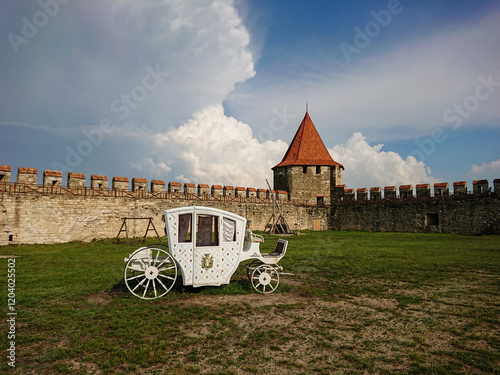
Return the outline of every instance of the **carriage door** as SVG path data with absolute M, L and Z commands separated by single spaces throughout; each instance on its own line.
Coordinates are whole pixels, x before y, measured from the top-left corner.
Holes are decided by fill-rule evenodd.
M 220 220 L 219 216 L 204 214 L 196 214 L 196 229 L 193 263 L 193 286 L 216 285 L 221 285 L 219 262 L 220 253 L 219 242 L 219 236 Z
M 173 246 L 169 250 L 180 267 L 182 273 L 184 285 L 192 285 L 193 277 L 193 251 L 194 247 L 193 214 L 190 213 L 176 215 L 172 214 L 168 215 L 167 224 L 169 240 L 169 245 Z

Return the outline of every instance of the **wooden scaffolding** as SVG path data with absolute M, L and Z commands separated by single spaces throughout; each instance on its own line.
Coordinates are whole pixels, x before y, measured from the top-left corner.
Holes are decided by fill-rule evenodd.
M 264 233 L 277 234 L 292 234 L 292 232 L 283 213 L 282 209 L 278 201 L 275 196 L 274 190 L 272 190 L 268 181 L 266 180 L 273 202 L 273 213 L 271 217 L 266 225 L 264 229 Z
M 161 241 L 160 237 L 154 225 L 152 217 L 146 218 L 133 218 L 127 217 L 125 218 L 121 218 L 122 222 L 122 225 L 116 237 L 114 242 L 116 243 L 120 243 L 120 235 L 124 232 L 125 232 L 126 238 L 126 242 L 128 245 L 130 241 L 129 238 L 129 231 L 127 223 L 127 220 L 148 220 L 148 223 L 144 236 L 133 242 L 144 242 L 147 237 L 149 231 L 154 231 L 160 243 Z

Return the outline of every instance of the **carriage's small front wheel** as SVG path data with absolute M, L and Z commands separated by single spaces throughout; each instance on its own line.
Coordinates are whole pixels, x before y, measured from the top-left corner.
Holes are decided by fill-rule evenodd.
M 275 291 L 279 284 L 279 275 L 277 271 L 272 265 L 262 264 L 254 269 L 251 276 L 251 282 L 253 287 L 257 292 L 266 294 L 271 293 Z
M 177 275 L 177 266 L 175 262 L 168 252 L 163 249 L 155 247 L 148 247 L 139 249 L 131 255 L 126 264 L 124 271 L 124 281 L 129 291 L 136 296 L 142 299 L 153 299 L 161 297 L 168 293 L 175 283 Z

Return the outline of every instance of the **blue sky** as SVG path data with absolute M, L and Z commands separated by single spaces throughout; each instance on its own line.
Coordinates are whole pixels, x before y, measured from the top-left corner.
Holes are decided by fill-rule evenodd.
M 145 178 L 172 181 L 266 187 L 265 179 L 272 179 L 271 167 L 280 162 L 304 115 L 307 102 L 312 119 L 334 159 L 345 166 L 344 181 L 350 188 L 452 181 L 500 178 L 500 3 L 496 1 L 284 1 L 211 1 L 54 0 L 26 1 L 1 1 L 0 7 L 0 164 L 12 166 L 14 175 L 18 167 L 50 169 L 91 174 Z

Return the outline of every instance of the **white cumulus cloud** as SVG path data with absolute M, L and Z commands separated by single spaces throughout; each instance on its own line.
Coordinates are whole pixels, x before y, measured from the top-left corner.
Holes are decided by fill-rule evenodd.
M 353 188 L 383 186 L 407 184 L 432 183 L 439 182 L 432 176 L 430 168 L 423 163 L 416 160 L 413 156 L 409 156 L 404 159 L 396 152 L 388 151 L 382 151 L 383 144 L 371 146 L 361 132 L 357 132 L 352 134 L 346 143 L 334 146 L 329 151 L 333 159 L 340 163 L 344 166 L 344 182 L 347 186 Z
M 233 184 L 246 187 L 267 188 L 266 179 L 272 184 L 272 167 L 279 163 L 286 151 L 288 145 L 282 140 L 261 142 L 254 137 L 250 126 L 224 114 L 223 106 L 219 104 L 210 106 L 194 114 L 191 119 L 178 128 L 156 136 L 156 150 L 164 150 L 170 158 L 175 158 L 176 170 L 181 172 L 175 177 L 179 180 L 188 181 L 195 183 L 222 184 Z
M 130 162 L 130 166 L 135 169 L 146 173 L 148 177 L 158 175 L 158 174 L 162 175 L 171 172 L 172 168 L 162 161 L 156 162 L 151 157 L 146 157 L 136 162 Z
M 469 176 L 474 179 L 488 179 L 491 184 L 494 179 L 500 178 L 500 159 L 493 161 L 479 165 L 475 164 L 472 165 L 467 174 Z

